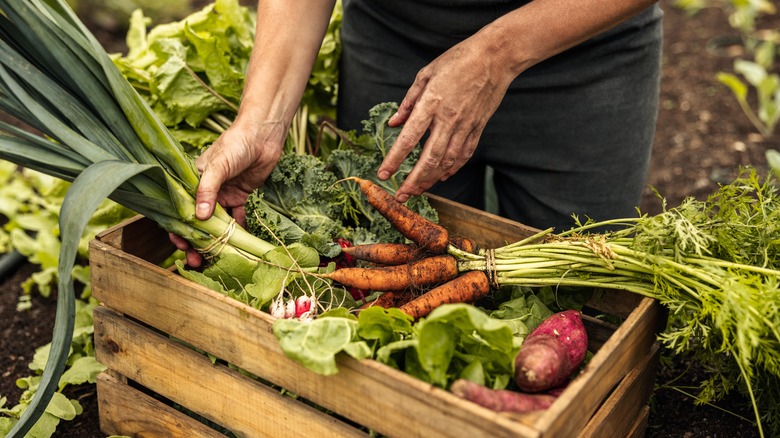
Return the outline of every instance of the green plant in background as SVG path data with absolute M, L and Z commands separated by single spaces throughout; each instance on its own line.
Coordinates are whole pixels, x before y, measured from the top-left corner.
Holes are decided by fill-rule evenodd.
M 134 10 L 143 9 L 147 15 L 160 22 L 167 22 L 180 19 L 190 13 L 193 9 L 194 0 L 171 0 L 167 1 L 149 0 L 66 0 L 79 17 L 91 23 L 102 30 L 114 32 L 126 32 L 127 21 Z
M 123 74 L 150 105 L 173 135 L 194 155 L 210 144 L 231 125 L 237 113 L 255 33 L 255 12 L 239 4 L 238 0 L 218 0 L 178 21 L 156 25 L 147 31 L 151 21 L 140 8 L 132 12 L 127 38 L 128 54 L 114 56 L 114 62 Z M 340 42 L 341 6 L 338 2 L 304 94 L 301 106 L 288 139 L 294 150 L 303 153 L 308 139 L 308 122 L 316 123 L 321 119 L 335 119 Z
M 3 160 L 0 164 L 0 181 L 4 182 L 0 192 L 0 216 L 6 217 L 7 221 L 0 231 L 0 242 L 5 242 L 2 253 L 9 252 L 14 249 L 26 257 L 29 262 L 38 266 L 40 270 L 34 273 L 22 285 L 26 295 L 20 298 L 21 303 L 29 302 L 29 295 L 33 289 L 37 289 L 41 295 L 48 297 L 57 279 L 57 267 L 60 248 L 58 217 L 69 183 L 29 169 L 19 168 L 15 165 Z M 84 263 L 74 266 L 73 277 L 83 288 L 82 297 L 89 297 L 88 244 L 95 234 L 134 215 L 134 212 L 107 199 L 99 208 L 82 235 L 78 247 L 78 255 Z
M 83 411 L 78 399 L 70 399 L 61 392 L 67 387 L 89 383 L 94 384 L 98 375 L 106 368 L 95 359 L 93 339 L 94 326 L 91 312 L 98 303 L 93 299 L 76 301 L 74 335 L 70 346 L 71 350 L 67 360 L 67 369 L 60 378 L 58 388 L 42 417 L 26 435 L 41 438 L 52 436 L 61 420 L 70 421 Z M 40 384 L 41 378 L 52 344 L 50 343 L 37 349 L 33 360 L 28 367 L 37 374 L 18 379 L 16 385 L 24 391 L 18 403 L 11 407 L 6 407 L 7 399 L 0 396 L 0 414 L 5 414 L 0 419 L 0 434 L 7 435 L 29 405 Z
M 734 64 L 734 71 L 742 77 L 731 73 L 721 72 L 717 73 L 717 79 L 731 90 L 743 111 L 762 136 L 767 137 L 772 135 L 780 118 L 780 75 L 771 71 L 776 66 L 778 51 L 778 42 L 780 42 L 780 32 L 774 31 L 766 33 L 766 38 L 756 43 L 754 52 L 754 60 L 735 59 Z M 756 110 L 751 106 L 749 95 L 752 88 L 756 98 Z
M 775 14 L 776 8 L 771 0 L 673 0 L 674 7 L 684 10 L 688 14 L 693 15 L 708 7 L 718 7 L 723 8 L 729 12 L 729 22 L 731 26 L 739 30 L 744 34 L 751 34 L 755 29 L 756 18 L 763 14 Z
M 772 135 L 780 118 L 780 77 L 777 73 L 778 67 L 778 44 L 780 44 L 780 32 L 776 29 L 764 29 L 757 27 L 758 19 L 763 15 L 774 14 L 778 11 L 773 1 L 767 0 L 675 0 L 674 5 L 692 15 L 707 7 L 720 7 L 728 13 L 730 26 L 739 32 L 739 39 L 744 57 L 749 59 L 739 58 L 734 60 L 734 72 L 718 72 L 716 79 L 731 90 L 744 113 L 759 132 L 765 138 Z

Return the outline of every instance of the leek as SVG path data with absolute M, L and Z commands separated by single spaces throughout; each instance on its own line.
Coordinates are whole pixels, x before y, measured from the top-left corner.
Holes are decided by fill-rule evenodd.
M 146 103 L 121 74 L 100 44 L 63 0 L 0 0 L 0 109 L 45 135 L 35 134 L 0 120 L 0 158 L 72 182 L 60 214 L 62 245 L 59 257 L 57 312 L 51 351 L 38 389 L 29 407 L 10 433 L 11 438 L 24 436 L 41 416 L 56 389 L 67 358 L 74 325 L 74 293 L 71 275 L 80 235 L 91 215 L 106 197 L 152 219 L 165 229 L 187 238 L 195 248 L 216 254 L 238 254 L 256 261 L 276 246 L 256 237 L 236 225 L 227 212 L 218 206 L 212 218 L 203 222 L 194 217 L 195 197 L 199 176 L 193 161 Z

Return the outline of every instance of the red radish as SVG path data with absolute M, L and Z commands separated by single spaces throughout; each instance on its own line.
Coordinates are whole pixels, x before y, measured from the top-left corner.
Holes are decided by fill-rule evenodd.
M 342 252 L 343 258 L 343 267 L 351 267 L 356 265 L 356 261 L 353 256 L 346 252 Z M 353 246 L 351 242 L 343 238 L 336 238 L 335 241 L 342 249 L 349 248 Z
M 587 352 L 587 334 L 581 318 L 581 312 L 574 310 L 555 313 L 544 321 L 526 337 L 515 360 L 515 381 L 519 388 L 527 392 L 540 392 L 549 390 L 563 385 L 583 362 Z
M 553 395 L 545 394 L 526 394 L 519 392 L 507 390 L 495 390 L 465 379 L 458 379 L 452 384 L 450 389 L 452 393 L 461 398 L 463 398 L 491 410 L 499 412 L 512 412 L 521 413 L 547 409 L 554 402 L 557 397 Z
M 308 296 L 304 295 L 299 297 L 295 301 L 295 317 L 300 318 L 304 315 L 311 312 L 312 308 L 312 299 Z

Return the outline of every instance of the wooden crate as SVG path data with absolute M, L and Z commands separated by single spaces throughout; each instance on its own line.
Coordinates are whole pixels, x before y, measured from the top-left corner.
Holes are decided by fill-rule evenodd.
M 171 437 L 222 436 L 222 427 L 239 436 L 368 436 L 368 429 L 390 437 L 574 437 L 642 437 L 647 419 L 647 402 L 653 386 L 658 349 L 655 337 L 663 322 L 663 311 L 656 301 L 617 291 L 606 291 L 588 306 L 623 320 L 617 327 L 586 317 L 591 346 L 596 352 L 589 364 L 548 410 L 528 415 L 512 415 L 492 412 L 375 361 L 339 357 L 339 374 L 321 377 L 284 356 L 272 332 L 273 317 L 156 266 L 173 252 L 165 233 L 148 219 L 137 217 L 104 232 L 91 243 L 90 258 L 93 294 L 103 305 L 95 310 L 95 346 L 98 360 L 109 368 L 97 381 L 101 427 L 105 433 L 138 437 Z M 476 238 L 485 246 L 495 246 L 527 236 L 535 230 L 508 220 L 431 196 L 445 226 L 453 233 Z M 215 365 L 203 351 L 221 359 Z

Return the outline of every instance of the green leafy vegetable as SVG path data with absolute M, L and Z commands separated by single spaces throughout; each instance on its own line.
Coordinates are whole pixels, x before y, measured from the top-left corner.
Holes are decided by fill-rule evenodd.
M 485 311 L 469 304 L 452 304 L 439 307 L 426 318 L 413 325 L 410 317 L 398 309 L 368 308 L 360 312 L 359 317 L 349 316 L 341 308 L 337 318 L 326 313 L 313 322 L 286 319 L 275 321 L 274 332 L 286 354 L 315 372 L 331 374 L 336 372 L 335 356 L 342 351 L 358 359 L 370 357 L 406 372 L 425 381 L 445 388 L 455 379 L 468 376 L 495 388 L 505 388 L 513 374 L 513 361 L 522 341 L 522 335 L 510 321 L 490 317 Z M 512 307 L 524 315 L 552 313 L 540 302 L 534 301 L 536 309 L 524 308 L 517 301 Z M 534 327 L 532 319 L 528 323 Z

